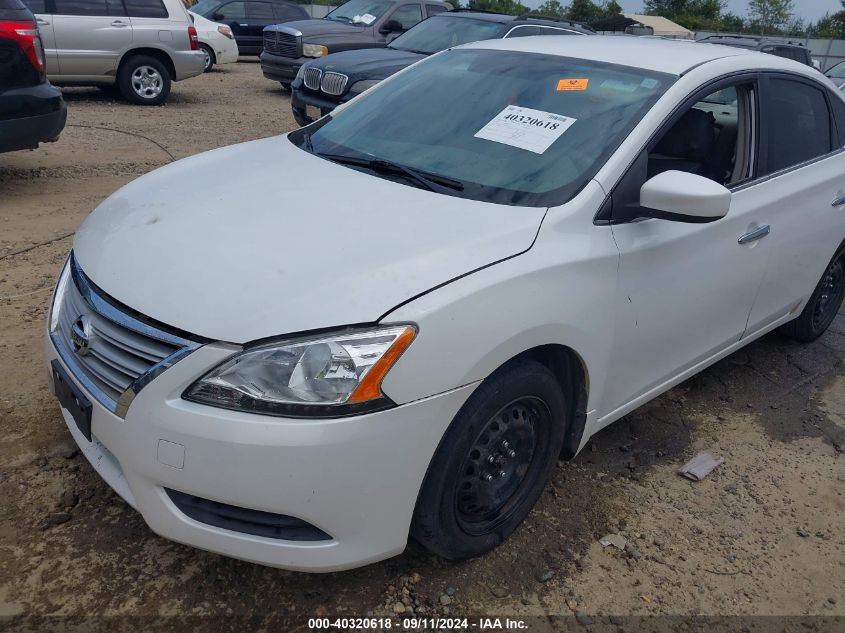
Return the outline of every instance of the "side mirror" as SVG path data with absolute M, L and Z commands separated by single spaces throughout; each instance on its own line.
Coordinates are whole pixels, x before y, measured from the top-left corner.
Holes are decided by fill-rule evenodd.
M 386 35 L 387 34 L 396 32 L 400 32 L 404 30 L 402 25 L 398 20 L 390 19 L 385 24 L 380 27 L 379 32 Z
M 705 177 L 685 172 L 671 170 L 656 175 L 643 184 L 640 190 L 640 206 L 644 208 L 645 216 L 675 221 L 693 223 L 703 223 L 715 221 L 727 215 L 730 208 L 732 194 L 727 188 Z
M 216 12 L 212 14 L 211 19 L 213 21 L 220 22 L 224 20 L 226 16 L 218 12 Z

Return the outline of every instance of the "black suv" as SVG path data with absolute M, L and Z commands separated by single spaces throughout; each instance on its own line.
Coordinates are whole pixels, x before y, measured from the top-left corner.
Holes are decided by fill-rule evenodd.
M 481 40 L 541 35 L 591 35 L 595 32 L 591 28 L 575 22 L 483 12 L 459 10 L 435 16 L 422 22 L 396 39 L 384 48 L 349 51 L 310 61 L 303 65 L 292 85 L 291 103 L 294 117 L 300 125 L 305 125 L 333 110 L 338 105 L 350 99 L 382 80 L 425 57 L 450 47 Z
M 812 67 L 813 61 L 809 50 L 800 42 L 779 39 L 760 36 L 742 35 L 715 35 L 696 40 L 701 43 L 725 45 L 759 51 L 791 59 Z
M 283 0 L 200 0 L 189 10 L 209 20 L 228 25 L 232 30 L 240 55 L 259 55 L 263 47 L 263 31 L 266 26 L 285 22 L 309 19 L 310 15 L 302 6 Z
M 39 143 L 56 140 L 64 127 L 66 119 L 66 108 L 59 90 L 46 81 L 44 51 L 33 14 L 18 0 L 0 0 L 0 152 L 36 148 Z
M 384 47 L 398 36 L 426 18 L 452 9 L 451 5 L 440 0 L 349 0 L 321 19 L 306 20 L 264 28 L 264 50 L 260 57 L 263 73 L 268 78 L 281 83 L 283 87 L 289 88 L 302 64 L 312 59 L 347 50 Z

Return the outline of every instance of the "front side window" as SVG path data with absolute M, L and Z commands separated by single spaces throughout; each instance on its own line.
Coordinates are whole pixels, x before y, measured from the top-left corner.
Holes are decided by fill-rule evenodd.
M 55 0 L 55 14 L 60 15 L 89 16 L 123 16 L 125 13 L 122 5 L 119 1 L 109 0 Z
M 431 16 L 448 11 L 448 8 L 442 5 L 426 4 L 427 15 Z
M 404 31 L 411 28 L 422 21 L 422 15 L 421 6 L 417 4 L 409 4 L 398 7 L 390 17 L 390 19 L 399 23 Z
M 701 175 L 727 187 L 750 178 L 753 172 L 754 152 L 754 101 L 756 92 L 752 83 L 743 83 L 725 87 L 706 95 L 683 113 L 680 117 L 660 138 L 648 155 L 648 178 L 669 170 L 681 171 Z
M 832 150 L 830 116 L 824 92 L 820 89 L 798 81 L 783 79 L 770 79 L 769 84 L 769 97 L 764 106 L 765 118 L 767 123 L 765 131 L 768 145 L 767 156 L 767 173 L 778 171 L 827 154 Z
M 350 0 L 329 13 L 325 19 L 347 23 L 366 25 L 370 25 L 383 15 L 390 7 L 392 3 L 390 0 Z
M 447 16 L 434 17 L 424 21 L 396 39 L 388 46 L 390 48 L 429 55 L 458 45 L 497 37 L 503 27 L 500 23 L 487 20 Z
M 130 17 L 149 18 L 168 18 L 168 13 L 162 1 L 163 0 L 124 0 L 127 13 Z
M 511 205 L 546 206 L 563 204 L 578 192 L 588 181 L 677 76 L 573 58 L 501 50 L 457 49 L 440 53 L 367 93 L 342 110 L 290 135 L 291 140 L 314 154 L 350 158 L 382 164 L 386 162 L 452 181 L 450 195 Z M 387 177 L 373 167 L 374 174 Z
M 222 5 L 216 9 L 213 15 L 214 18 L 220 21 L 231 21 L 235 22 L 246 21 L 246 16 L 245 3 L 240 1 L 230 2 Z

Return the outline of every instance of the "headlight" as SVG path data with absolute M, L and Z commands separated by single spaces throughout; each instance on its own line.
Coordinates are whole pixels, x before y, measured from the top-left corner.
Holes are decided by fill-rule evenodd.
M 328 47 L 314 44 L 303 44 L 302 49 L 302 54 L 307 57 L 313 57 L 315 58 L 329 55 Z
M 265 345 L 246 350 L 229 359 L 193 384 L 182 396 L 188 400 L 217 407 L 271 415 L 299 417 L 332 417 L 383 409 L 393 404 L 381 391 L 381 381 L 416 335 L 416 328 L 408 325 L 399 325 L 363 331 L 351 331 L 323 337 Z
M 219 33 L 230 39 L 234 39 L 233 33 L 231 29 L 228 25 L 221 25 L 217 27 Z
M 382 79 L 374 79 L 372 80 L 366 80 L 355 82 L 350 88 L 349 93 L 352 95 L 356 95 L 361 93 L 374 86 L 379 83 Z

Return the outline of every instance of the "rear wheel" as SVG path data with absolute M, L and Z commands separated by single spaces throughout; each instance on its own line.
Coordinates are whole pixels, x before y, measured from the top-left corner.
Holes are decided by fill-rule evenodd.
M 216 58 L 212 49 L 208 45 L 204 44 L 200 44 L 200 47 L 204 55 L 204 72 L 209 72 L 213 67 L 216 62 Z
M 483 382 L 470 397 L 453 421 L 442 440 L 429 467 L 416 507 L 412 527 L 412 536 L 430 550 L 448 559 L 465 559 L 488 552 L 506 539 L 527 515 L 540 496 L 561 452 L 567 420 L 564 396 L 554 375 L 542 364 L 529 360 L 516 360 L 503 367 Z
M 824 333 L 837 315 L 845 297 L 845 243 L 839 248 L 826 269 L 808 302 L 799 317 L 784 326 L 783 330 L 786 335 L 803 342 L 813 341 Z
M 159 105 L 167 99 L 171 88 L 171 77 L 165 66 L 156 58 L 144 55 L 136 55 L 123 62 L 118 74 L 118 85 L 123 96 L 132 103 L 140 105 Z

